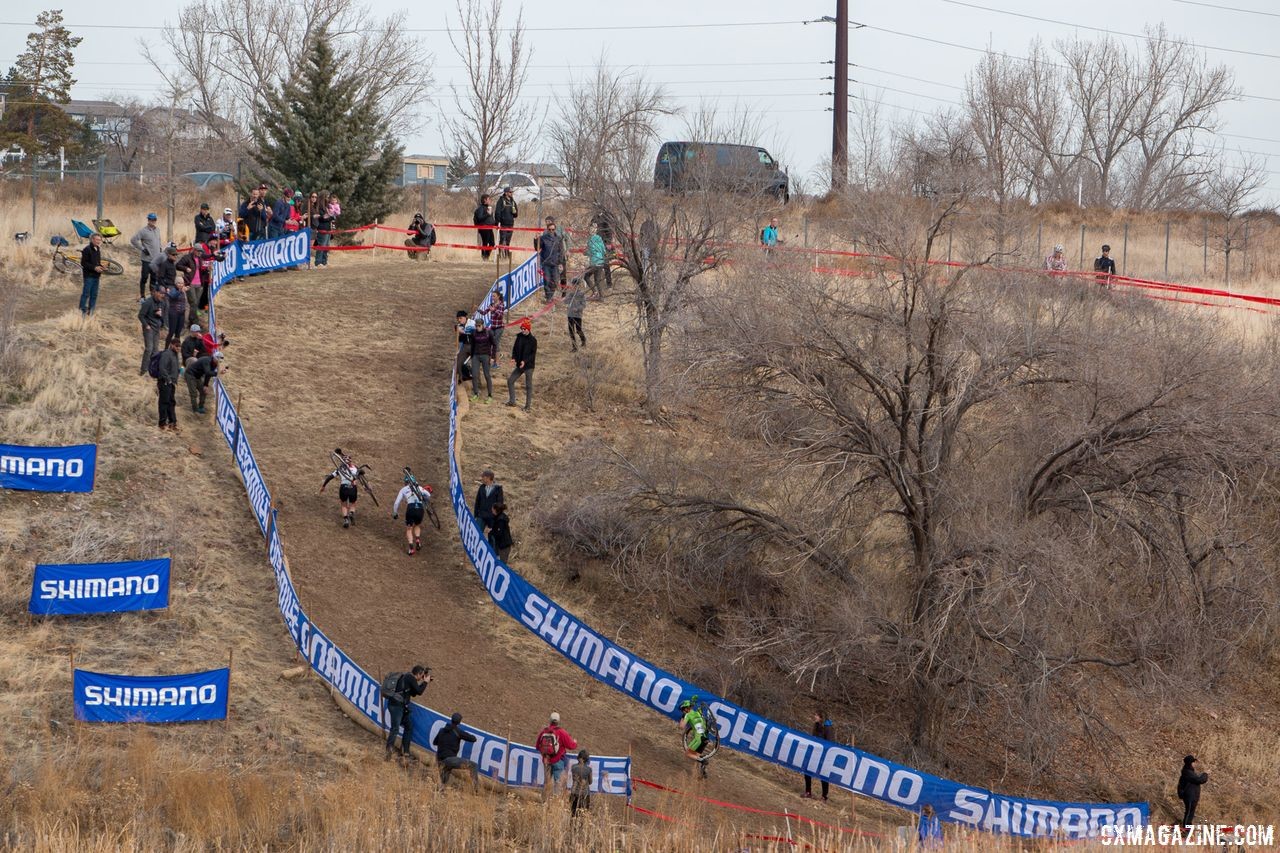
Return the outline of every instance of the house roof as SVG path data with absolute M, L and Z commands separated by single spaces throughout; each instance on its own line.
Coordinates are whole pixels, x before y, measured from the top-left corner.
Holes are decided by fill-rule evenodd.
M 126 115 L 123 107 L 115 102 L 99 100 L 83 100 L 73 99 L 64 104 L 57 104 L 62 110 L 70 114 L 79 114 L 110 117 L 116 117 Z
M 406 164 L 425 165 L 448 165 L 450 158 L 446 155 L 425 155 L 415 154 L 402 156 L 402 162 Z

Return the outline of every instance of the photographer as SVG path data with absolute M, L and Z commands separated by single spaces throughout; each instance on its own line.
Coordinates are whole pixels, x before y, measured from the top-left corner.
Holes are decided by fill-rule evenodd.
M 407 229 L 410 236 L 405 241 L 405 245 L 412 248 L 408 249 L 408 258 L 416 260 L 418 252 L 414 249 L 426 249 L 425 254 L 429 255 L 431 247 L 438 241 L 434 227 L 426 221 L 421 212 L 415 214 Z
M 390 718 L 390 726 L 385 748 L 385 759 L 390 760 L 393 755 L 395 740 L 398 733 L 403 727 L 403 734 L 401 740 L 401 754 L 405 760 L 414 760 L 409 750 L 412 739 L 412 717 L 410 711 L 410 703 L 413 698 L 422 694 L 432 679 L 429 668 L 418 664 L 410 672 L 400 674 L 395 682 L 393 691 L 387 692 L 384 685 L 384 699 Z

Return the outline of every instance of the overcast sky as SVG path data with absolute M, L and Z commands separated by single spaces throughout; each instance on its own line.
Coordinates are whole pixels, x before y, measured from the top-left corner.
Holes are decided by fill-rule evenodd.
M 1105 28 L 1133 46 L 1138 41 L 1117 34 L 1140 33 L 1145 25 L 1165 22 L 1172 36 L 1202 45 L 1210 59 L 1233 67 L 1239 87 L 1251 96 L 1225 106 L 1223 145 L 1267 160 L 1269 204 L 1280 202 L 1280 90 L 1272 84 L 1280 77 L 1280 2 L 1270 0 L 1074 0 L 1070 3 L 1035 0 L 973 0 L 974 4 L 1005 13 L 938 0 L 850 0 L 851 20 L 868 25 L 850 34 L 851 93 L 881 100 L 904 119 L 960 99 L 958 87 L 984 47 L 1023 56 L 1031 38 L 1096 37 Z M 835 13 L 835 0 L 772 2 L 706 0 L 696 3 L 608 4 L 595 0 L 541 0 L 524 5 L 533 51 L 527 96 L 543 98 L 585 71 L 603 51 L 614 66 L 644 68 L 651 79 L 664 84 L 678 106 L 695 107 L 701 99 L 746 103 L 766 113 L 768 128 L 761 142 L 800 174 L 810 174 L 831 150 L 830 79 L 834 37 L 832 23 L 799 23 Z M 175 17 L 178 2 L 104 4 L 98 0 L 59 0 L 67 25 L 84 39 L 77 52 L 75 97 L 99 99 L 122 93 L 146 98 L 160 90 L 136 48 L 138 38 L 159 45 L 161 24 Z M 416 35 L 434 58 L 437 88 L 422 108 L 423 129 L 404 141 L 407 153 L 445 152 L 439 121 L 453 108 L 447 85 L 461 70 L 444 32 Z M 375 15 L 411 7 L 414 28 L 457 26 L 453 3 L 439 1 L 411 6 L 386 0 L 370 0 Z M 0 59 L 7 69 L 34 24 L 11 2 L 0 16 Z M 1029 20 L 1006 12 L 1050 18 L 1063 23 Z M 678 137 L 678 120 L 663 130 Z

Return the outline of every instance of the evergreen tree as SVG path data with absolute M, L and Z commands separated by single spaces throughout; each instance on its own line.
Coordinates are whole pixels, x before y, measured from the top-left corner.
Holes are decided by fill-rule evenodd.
M 28 35 L 25 49 L 5 76 L 4 88 L 9 105 L 0 121 L 0 145 L 6 148 L 16 143 L 32 154 L 53 154 L 62 146 L 70 157 L 80 153 L 93 144 L 92 132 L 70 118 L 57 105 L 69 102 L 71 86 L 76 82 L 71 73 L 75 62 L 74 51 L 83 38 L 72 36 L 63 23 L 60 9 L 38 13 L 36 23 L 39 29 Z
M 402 148 L 392 137 L 389 123 L 375 101 L 362 96 L 357 78 L 341 71 L 328 36 L 321 32 L 314 40 L 301 73 L 278 90 L 269 91 L 258 109 L 252 131 L 255 147 L 255 159 L 289 186 L 300 190 L 337 193 L 342 201 L 344 226 L 363 224 L 385 217 L 393 208 L 394 188 L 392 184 L 401 167 Z
M 460 148 L 457 153 L 449 158 L 446 175 L 446 180 L 449 185 L 455 185 L 459 182 L 467 175 L 475 171 L 464 150 Z

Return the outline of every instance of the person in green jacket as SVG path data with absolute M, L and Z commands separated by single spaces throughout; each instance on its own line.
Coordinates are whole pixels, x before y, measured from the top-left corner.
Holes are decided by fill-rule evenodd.
M 607 262 L 606 245 L 597 225 L 593 223 L 591 230 L 591 235 L 587 241 L 586 252 L 588 260 L 588 267 L 583 277 L 597 297 L 603 297 L 603 290 L 602 283 L 605 277 Z
M 705 719 L 700 710 L 696 707 L 691 699 L 685 699 L 680 704 L 680 709 L 684 714 L 681 721 L 681 729 L 687 757 L 698 762 L 700 777 L 706 778 L 709 758 L 702 755 L 709 744 Z

